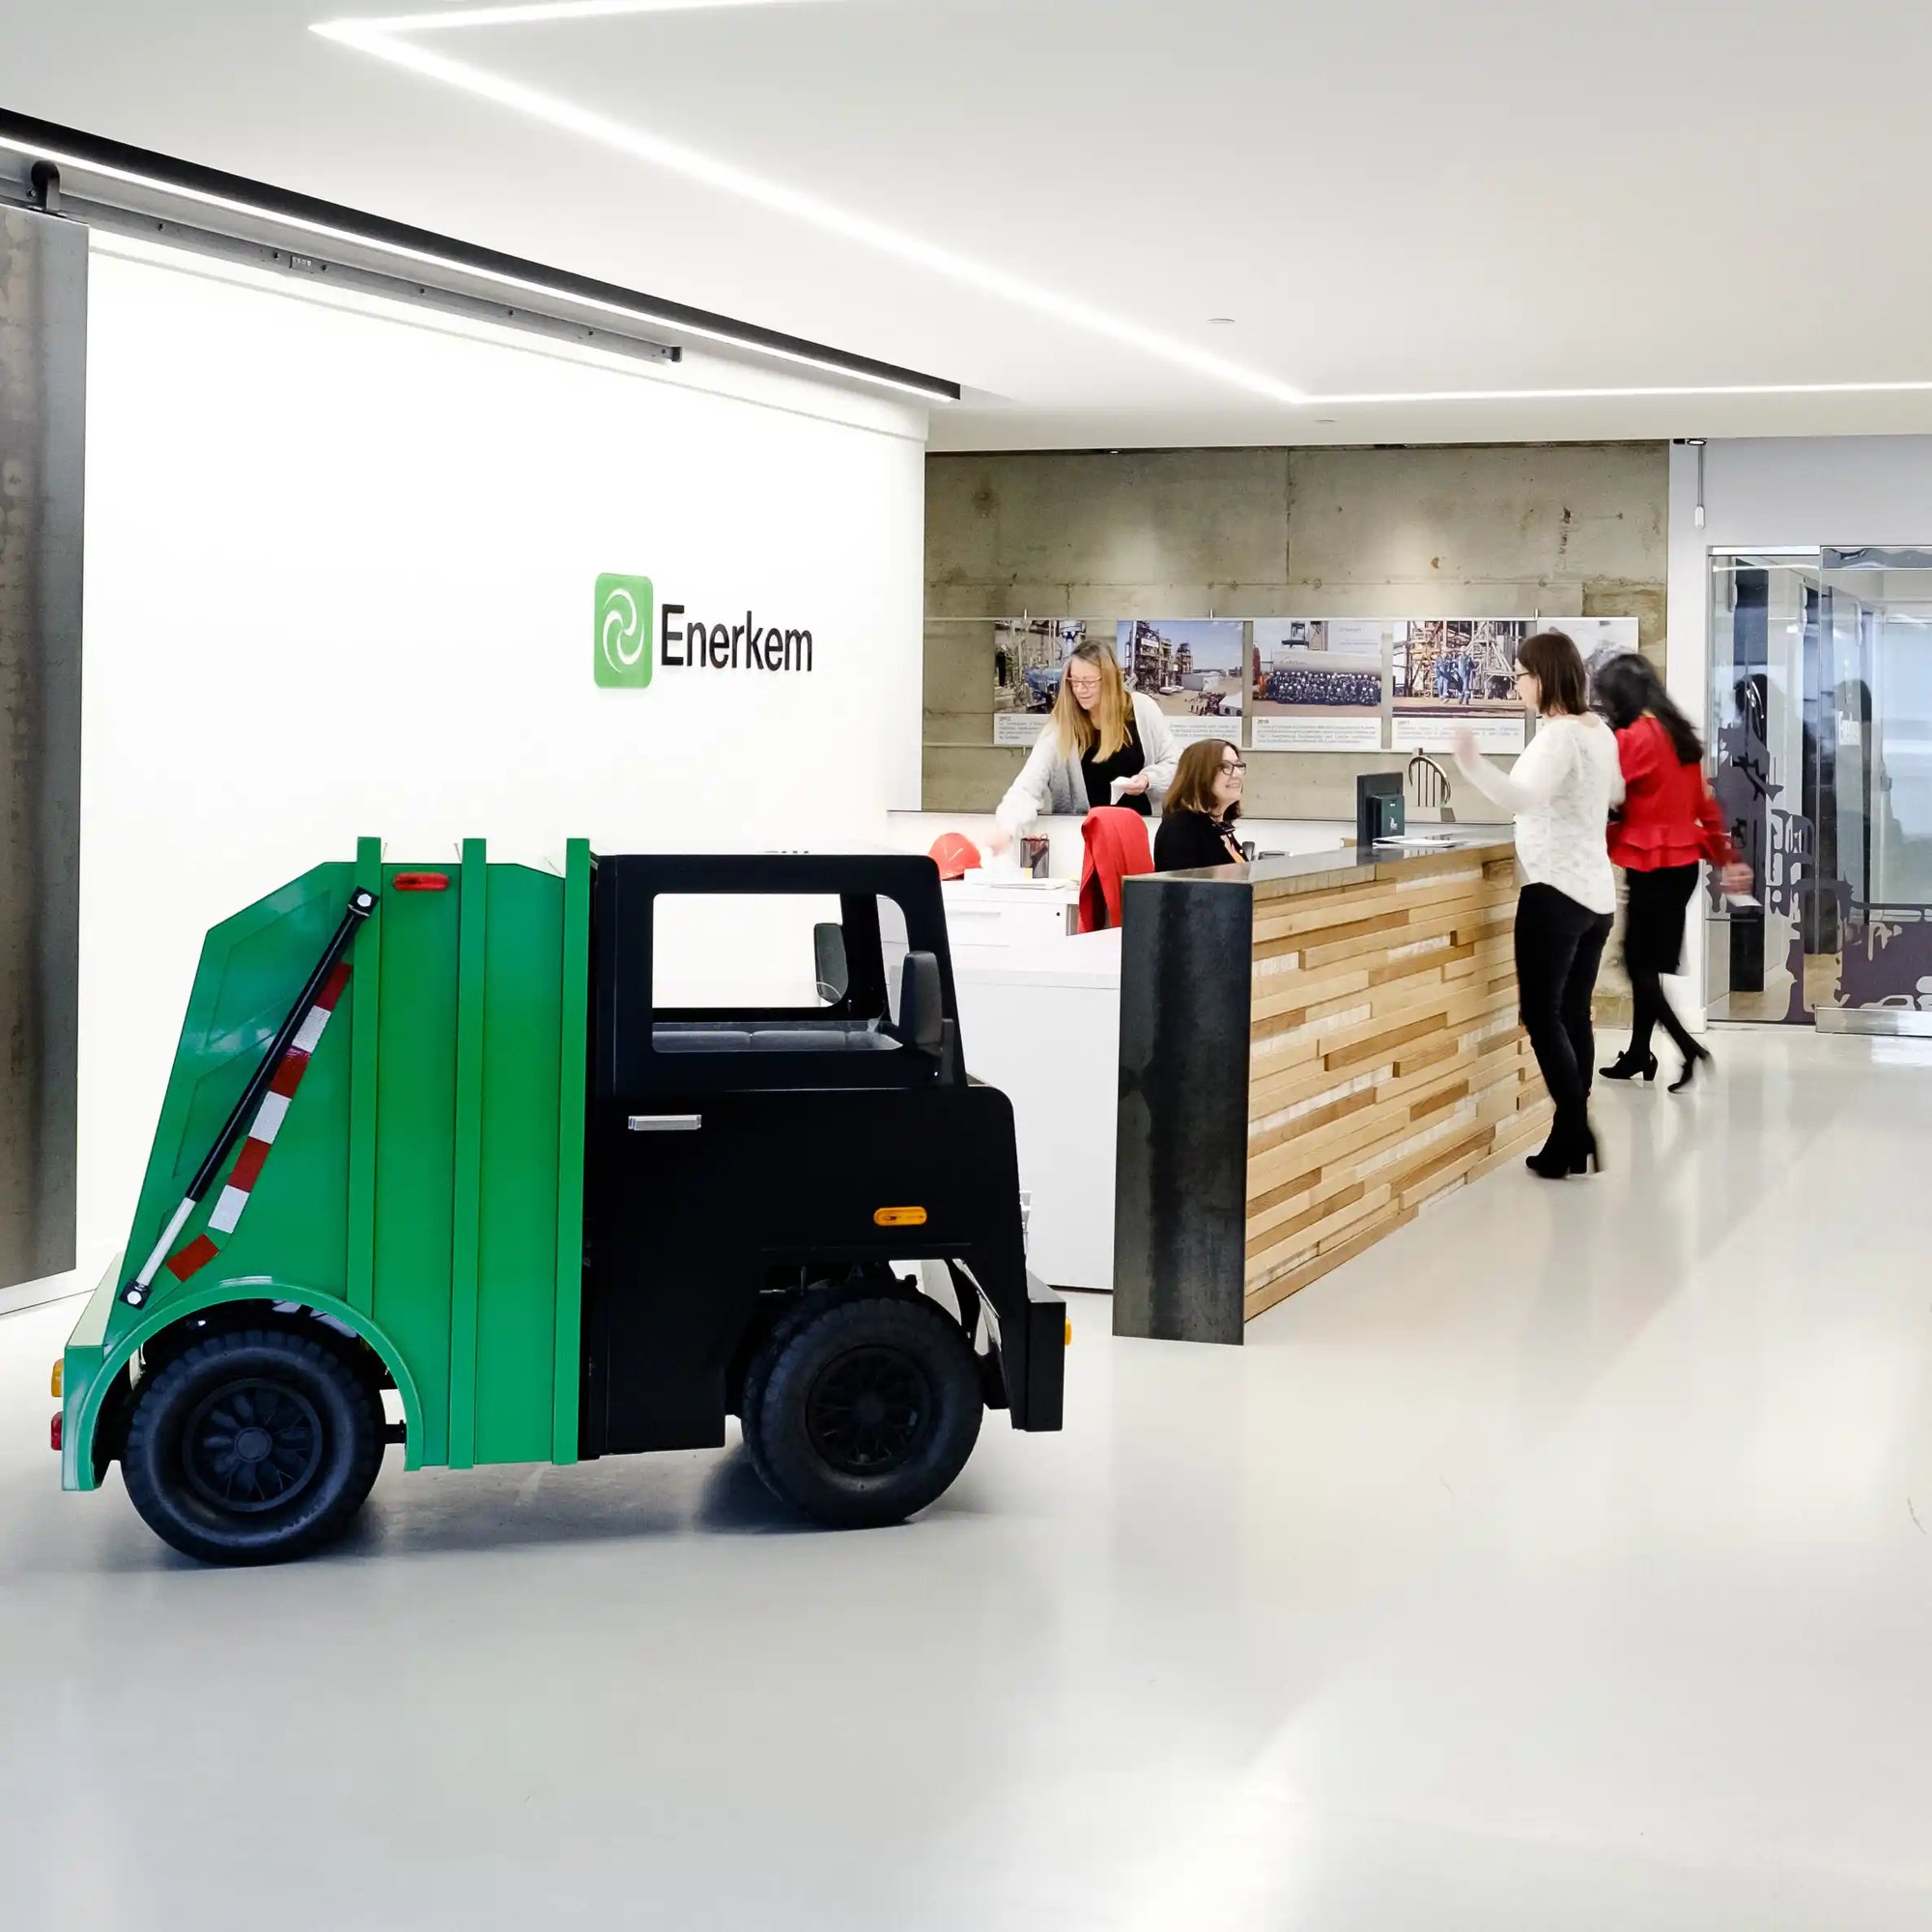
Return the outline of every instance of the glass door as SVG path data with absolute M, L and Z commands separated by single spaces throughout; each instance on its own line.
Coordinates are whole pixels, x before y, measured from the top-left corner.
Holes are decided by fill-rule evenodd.
M 1835 983 L 1821 991 L 1814 1007 L 1818 1026 L 1839 1031 L 1932 1033 L 1932 552 L 1915 548 L 1827 548 L 1820 554 L 1824 633 L 1821 639 L 1820 736 L 1821 871 L 1840 927 Z
M 1829 978 L 1828 960 L 1836 937 L 1820 923 L 1814 883 L 1818 764 L 1806 696 L 1813 689 L 1820 605 L 1820 554 L 1813 552 L 1714 553 L 1712 559 L 1712 687 L 1709 716 L 1714 789 L 1730 830 L 1755 878 L 1755 903 L 1727 900 L 1714 891 L 1707 893 L 1707 1007 L 1712 1019 L 1810 1024 L 1814 995 Z
M 1713 782 L 1726 818 L 1757 878 L 1756 905 L 1708 898 L 1707 995 L 1712 1018 L 1811 1025 L 1841 1031 L 1932 1032 L 1932 551 L 1831 546 L 1818 550 L 1713 554 Z

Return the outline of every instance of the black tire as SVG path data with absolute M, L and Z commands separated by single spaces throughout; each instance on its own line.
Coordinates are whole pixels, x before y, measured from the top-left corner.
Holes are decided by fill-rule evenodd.
M 764 1390 L 773 1368 L 800 1330 L 831 1306 L 905 1292 L 874 1282 L 847 1281 L 814 1284 L 780 1317 L 749 1361 L 737 1407 L 745 1447 L 756 1473 L 774 1493 L 783 1496 L 766 1460 L 760 1424 Z
M 781 1492 L 764 1452 L 763 1434 L 760 1424 L 765 1389 L 772 1368 L 795 1335 L 816 1313 L 835 1291 L 821 1289 L 811 1291 L 783 1314 L 749 1362 L 739 1404 L 739 1416 L 745 1449 L 760 1480 L 776 1494 Z
M 177 1549 L 205 1562 L 235 1565 L 276 1562 L 307 1554 L 337 1537 L 365 1501 L 379 1470 L 385 1438 L 380 1395 L 334 1347 L 274 1328 L 213 1335 L 185 1350 L 137 1387 L 122 1465 L 129 1497 L 150 1527 Z
M 766 1369 L 743 1418 L 754 1466 L 778 1495 L 831 1527 L 871 1527 L 901 1521 L 933 1502 L 955 1479 L 977 1441 L 984 1402 L 970 1347 L 958 1323 L 934 1303 L 916 1295 L 809 1300 L 775 1331 Z

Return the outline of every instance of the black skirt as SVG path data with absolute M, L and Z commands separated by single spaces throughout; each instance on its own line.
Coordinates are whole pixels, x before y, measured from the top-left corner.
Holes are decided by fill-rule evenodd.
M 1674 975 L 1679 971 L 1687 909 L 1698 886 L 1699 864 L 1627 872 L 1628 895 L 1623 953 L 1627 971 Z

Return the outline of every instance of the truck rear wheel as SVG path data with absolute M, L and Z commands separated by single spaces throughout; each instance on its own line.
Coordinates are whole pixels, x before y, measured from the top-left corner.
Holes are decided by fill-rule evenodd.
M 834 1300 L 783 1324 L 773 1338 L 763 1374 L 748 1376 L 748 1391 L 757 1391 L 741 1417 L 753 1465 L 778 1495 L 833 1527 L 864 1527 L 897 1522 L 930 1504 L 954 1481 L 976 1443 L 984 1402 L 970 1347 L 956 1322 L 935 1304 L 910 1296 Z
M 338 1351 L 308 1338 L 273 1329 L 219 1333 L 187 1349 L 137 1386 L 123 1461 L 126 1485 L 136 1509 L 154 1531 L 184 1553 L 211 1563 L 252 1564 L 284 1560 L 310 1552 L 339 1535 L 367 1497 L 380 1465 L 384 1437 L 380 1396 Z

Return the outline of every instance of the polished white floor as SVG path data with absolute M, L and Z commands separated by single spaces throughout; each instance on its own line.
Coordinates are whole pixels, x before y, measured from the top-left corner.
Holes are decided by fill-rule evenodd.
M 0 1325 L 0 1918 L 72 1932 L 541 1928 L 1220 1932 L 1695 1932 L 1928 1927 L 1932 1910 L 1932 1046 L 1718 1033 L 1722 1079 L 1690 1098 L 1612 1090 L 1599 1098 L 1609 1174 L 1556 1187 L 1502 1173 L 1256 1323 L 1242 1350 L 1111 1341 L 1104 1299 L 1077 1303 L 1066 1434 L 1031 1439 L 993 1426 L 956 1492 L 917 1525 L 855 1538 L 801 1531 L 767 1502 L 737 1450 L 555 1470 L 384 1476 L 358 1540 L 329 1559 L 263 1574 L 205 1572 L 171 1557 L 135 1520 L 120 1489 L 63 1498 L 45 1444 L 45 1371 L 73 1309 L 40 1308 Z

